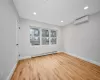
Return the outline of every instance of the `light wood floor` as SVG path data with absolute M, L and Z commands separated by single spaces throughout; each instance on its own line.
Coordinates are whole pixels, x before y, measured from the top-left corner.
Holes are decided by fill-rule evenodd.
M 82 60 L 68 55 L 63 53 L 58 53 L 56 54 L 45 56 L 33 58 L 20 61 L 19 61 L 16 69 L 11 79 L 12 80 L 100 80 L 100 66 L 97 66 L 88 62 Z

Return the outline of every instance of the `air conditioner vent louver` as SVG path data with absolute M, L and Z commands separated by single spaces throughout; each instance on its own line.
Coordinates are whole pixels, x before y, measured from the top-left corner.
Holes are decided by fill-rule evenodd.
M 74 23 L 76 25 L 88 22 L 89 20 L 88 16 L 89 17 L 90 16 L 86 15 L 84 16 L 83 16 L 75 20 Z

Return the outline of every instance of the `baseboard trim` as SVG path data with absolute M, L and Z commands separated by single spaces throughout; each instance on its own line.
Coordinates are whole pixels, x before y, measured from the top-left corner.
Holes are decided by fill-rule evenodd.
M 98 66 L 100 66 L 100 63 L 86 58 L 79 56 L 71 53 L 63 52 L 70 55 L 74 57 L 76 57 L 85 61 L 89 62 Z
M 10 80 L 17 66 L 17 64 L 18 60 L 12 69 L 6 80 Z
M 34 57 L 43 56 L 51 54 L 58 53 L 58 51 L 53 51 L 51 52 L 47 52 L 39 54 L 36 54 L 32 56 L 28 56 L 20 57 L 17 59 L 20 60 L 31 58 Z M 59 52 L 60 52 L 60 51 L 59 50 Z
M 18 61 L 19 60 L 21 60 L 31 58 L 31 56 L 26 56 L 24 57 L 19 57 Z
M 26 58 L 31 58 L 31 56 L 27 56 L 23 57 L 20 57 L 18 60 L 17 62 L 16 60 L 16 62 L 8 76 L 6 80 L 10 80 L 17 66 L 17 64 L 19 60 L 28 59 Z

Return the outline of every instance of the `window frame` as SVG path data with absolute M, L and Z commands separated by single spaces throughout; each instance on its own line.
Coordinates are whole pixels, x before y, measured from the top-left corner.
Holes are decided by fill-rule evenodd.
M 42 28 L 41 31 L 41 36 L 42 34 L 41 39 L 41 45 L 50 45 L 50 30 L 45 28 Z M 43 35 L 42 30 L 48 30 L 49 34 L 48 37 L 44 36 L 46 37 L 43 37 L 42 33 Z M 49 44 L 43 44 L 42 42 L 43 40 L 42 39 L 44 38 L 49 38 Z
M 29 41 L 31 46 L 33 47 L 33 46 L 40 46 L 41 45 L 41 37 L 40 36 L 41 36 L 41 31 L 40 31 L 40 28 L 37 27 L 34 27 L 34 26 L 30 26 L 30 28 L 29 28 L 29 35 L 30 35 L 30 31 L 31 29 L 35 29 L 35 28 L 39 30 L 39 36 L 37 36 L 37 37 L 39 37 L 40 39 L 39 39 L 40 44 L 39 45 L 32 45 L 31 42 Z M 28 39 L 31 40 L 31 39 Z M 36 37 L 36 36 L 35 37 Z
M 58 33 L 58 31 L 53 29 L 50 29 L 50 44 L 52 45 L 56 45 L 57 43 L 57 41 L 58 37 L 57 39 Z M 55 31 L 56 33 L 56 37 L 51 37 L 51 31 Z M 56 38 L 56 44 L 52 44 L 51 41 L 52 38 Z
M 40 33 L 39 37 L 40 37 L 40 44 L 39 45 L 32 45 L 31 42 L 29 41 L 30 42 L 30 45 L 31 47 L 39 47 L 39 46 L 51 46 L 51 45 L 57 45 L 57 42 L 58 40 L 57 40 L 58 38 L 57 37 L 58 36 L 58 31 L 56 29 L 45 28 L 45 27 L 44 28 L 41 28 L 41 27 L 31 26 L 29 27 L 29 36 L 30 36 L 30 30 L 31 28 L 36 28 L 36 29 L 39 29 Z M 48 38 L 49 38 L 49 44 L 45 44 L 44 45 L 42 44 L 42 38 L 46 38 L 46 37 L 42 37 L 42 29 L 47 30 L 49 31 L 49 37 Z M 53 31 L 56 31 L 56 37 L 51 37 L 51 32 L 53 30 Z M 56 44 L 52 44 L 51 41 L 52 38 L 56 38 Z M 29 37 L 29 38 L 31 38 Z M 30 39 L 29 40 L 30 40 Z

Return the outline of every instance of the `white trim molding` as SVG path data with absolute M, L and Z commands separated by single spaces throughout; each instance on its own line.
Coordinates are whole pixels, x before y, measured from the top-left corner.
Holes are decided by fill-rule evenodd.
M 26 56 L 24 57 L 19 57 L 18 61 L 19 60 L 21 60 L 31 58 L 31 56 Z
M 16 61 L 16 63 L 12 69 L 6 80 L 10 80 L 17 66 L 18 61 L 17 63 Z
M 63 52 L 70 55 L 74 57 L 76 57 L 83 60 L 91 63 L 96 65 L 100 66 L 100 63 L 93 60 L 88 59 L 84 57 L 78 56 L 78 55 L 66 52 Z

